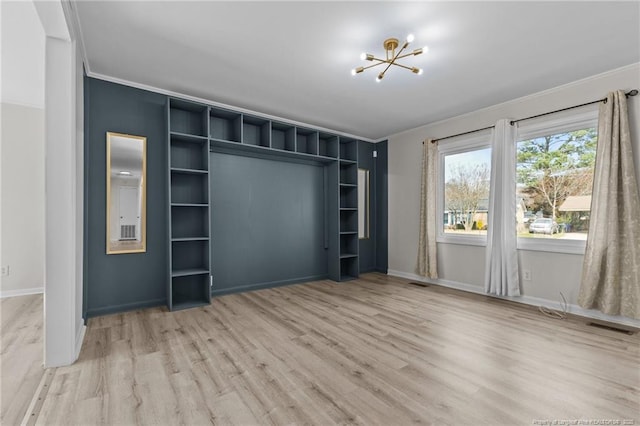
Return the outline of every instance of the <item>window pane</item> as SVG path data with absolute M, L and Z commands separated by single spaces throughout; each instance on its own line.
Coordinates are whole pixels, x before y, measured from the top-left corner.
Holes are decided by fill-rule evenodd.
M 486 235 L 488 212 L 488 203 L 490 183 L 491 151 L 490 147 L 461 153 L 446 155 L 444 159 L 444 206 L 443 229 L 446 234 L 473 235 Z
M 519 237 L 586 240 L 589 223 L 589 218 L 596 149 L 597 133 L 594 127 L 574 131 L 543 136 L 532 139 L 517 142 L 517 230 Z

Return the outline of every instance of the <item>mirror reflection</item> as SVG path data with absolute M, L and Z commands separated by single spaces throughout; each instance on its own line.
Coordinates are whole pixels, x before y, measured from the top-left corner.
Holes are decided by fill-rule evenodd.
M 107 254 L 137 253 L 146 251 L 146 137 L 107 132 L 107 219 L 106 228 Z
M 370 190 L 369 185 L 369 170 L 358 168 L 358 225 L 359 239 L 369 239 L 369 194 Z

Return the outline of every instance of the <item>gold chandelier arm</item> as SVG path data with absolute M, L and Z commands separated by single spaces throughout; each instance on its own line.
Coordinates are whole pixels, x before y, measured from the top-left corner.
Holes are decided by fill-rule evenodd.
M 409 43 L 405 42 L 401 49 L 398 52 L 390 61 L 384 61 L 388 63 L 388 64 L 384 71 L 380 73 L 380 76 L 383 76 L 387 71 L 390 67 L 390 66 L 395 64 L 396 65 L 400 66 L 400 65 L 395 63 L 395 62 L 400 56 L 400 55 L 408 45 L 408 44 Z
M 389 65 L 394 65 L 408 70 L 413 71 L 413 68 L 411 67 L 405 66 L 405 65 L 394 62 L 391 64 Z
M 398 59 L 402 59 L 410 56 L 415 56 L 417 55 L 413 52 L 408 52 L 410 53 L 407 53 L 401 56 L 396 57 L 394 60 Z
M 379 61 L 380 63 L 384 63 L 389 62 L 389 60 L 381 59 L 376 57 L 372 57 L 372 60 Z
M 363 71 L 377 66 L 382 64 L 386 61 L 382 61 L 365 67 L 362 67 L 362 69 Z

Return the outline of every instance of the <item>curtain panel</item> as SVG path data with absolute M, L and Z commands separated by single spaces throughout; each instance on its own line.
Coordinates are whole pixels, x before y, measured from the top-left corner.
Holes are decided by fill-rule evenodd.
M 437 178 L 437 143 L 433 143 L 431 138 L 423 141 L 421 186 L 420 211 L 419 245 L 418 254 L 418 274 L 427 278 L 438 279 L 437 262 L 436 228 L 437 226 L 436 210 Z
M 486 253 L 485 286 L 485 293 L 503 296 L 520 296 L 520 291 L 517 250 L 516 217 L 516 127 L 510 124 L 510 119 L 501 119 L 496 124 L 492 134 L 492 148 L 491 181 Z
M 608 315 L 620 315 L 640 320 L 640 199 L 633 161 L 626 97 L 624 91 L 616 91 L 608 94 L 606 102 L 601 103 L 599 111 L 597 146 L 589 230 L 583 266 L 581 286 L 578 301 L 580 306 L 591 309 L 597 309 Z

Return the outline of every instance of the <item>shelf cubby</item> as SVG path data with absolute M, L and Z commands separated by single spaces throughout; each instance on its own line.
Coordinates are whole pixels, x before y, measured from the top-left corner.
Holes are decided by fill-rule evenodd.
M 208 271 L 203 273 L 190 275 L 172 277 L 171 295 L 172 299 L 172 309 L 177 310 L 200 306 L 208 304 L 210 300 L 210 280 Z
M 334 158 L 338 158 L 339 154 L 339 140 L 338 136 L 336 136 L 324 133 L 319 133 L 319 142 L 318 155 L 325 157 Z
M 169 128 L 170 132 L 181 133 L 186 135 L 207 136 L 207 123 L 206 119 L 208 108 L 207 106 L 191 102 L 184 101 L 176 99 L 170 99 Z
M 289 151 L 295 151 L 296 135 L 296 130 L 295 126 L 288 125 L 283 123 L 271 122 L 271 147 L 274 149 Z
M 357 172 L 358 168 L 357 164 L 353 163 L 346 163 L 340 162 L 340 184 L 357 185 Z
M 260 146 L 265 147 L 270 147 L 271 131 L 271 122 L 265 119 L 243 115 L 243 122 L 242 143 L 245 144 Z
M 302 153 L 314 155 L 318 155 L 318 132 L 309 129 L 297 128 L 296 133 L 296 150 L 298 153 Z
M 352 257 L 358 255 L 358 238 L 357 234 L 354 233 L 350 234 L 340 234 L 340 254 L 341 258 L 346 257 Z
M 209 242 L 206 240 L 192 240 L 190 241 L 172 241 L 172 276 L 190 275 L 200 273 L 209 273 Z
M 348 186 L 340 185 L 340 202 L 339 206 L 342 210 L 342 208 L 348 208 L 357 209 L 357 186 Z
M 357 210 L 353 209 L 349 210 L 340 210 L 340 225 L 339 230 L 342 234 L 342 232 L 353 232 L 357 233 L 358 229 L 358 223 Z
M 355 257 L 340 258 L 340 280 L 345 281 L 357 278 L 359 274 L 358 267 L 358 256 L 353 256 Z
M 204 238 L 208 239 L 209 235 L 209 214 L 207 206 L 189 206 L 175 205 L 171 207 L 171 239 L 187 239 Z
M 357 140 L 350 138 L 344 137 L 340 137 L 340 160 L 352 161 L 357 162 Z
M 241 142 L 242 138 L 242 114 L 218 108 L 211 108 L 209 115 L 210 138 L 230 142 Z
M 209 151 L 208 140 L 203 138 L 199 138 L 181 135 L 171 134 L 170 152 L 171 168 L 203 170 L 207 169 Z
M 171 204 L 207 204 L 209 191 L 208 188 L 208 174 L 188 174 L 171 171 Z

